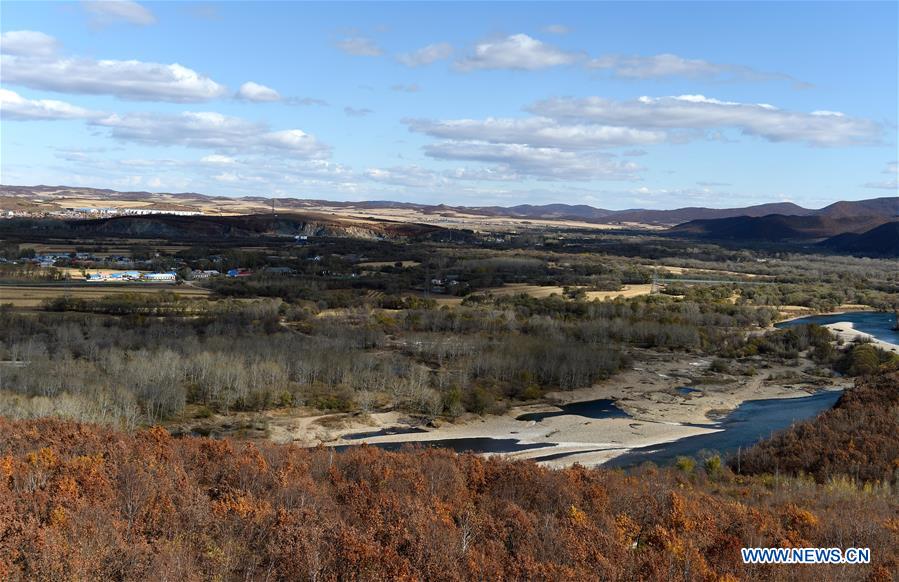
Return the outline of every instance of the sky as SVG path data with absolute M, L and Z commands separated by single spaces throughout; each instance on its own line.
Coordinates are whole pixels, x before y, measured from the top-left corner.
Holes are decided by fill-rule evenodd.
M 697 206 L 728 207 L 784 201 L 817 208 L 835 201 L 897 195 L 898 2 L 879 2 L 393 2 L 45 2 L 0 2 L 0 182 L 9 185 L 59 185 L 235 196 L 268 196 L 340 200 L 387 200 L 471 206 L 564 203 L 615 209 Z

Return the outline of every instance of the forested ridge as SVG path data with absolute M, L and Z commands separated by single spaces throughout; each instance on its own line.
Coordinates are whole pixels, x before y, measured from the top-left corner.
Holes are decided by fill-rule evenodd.
M 747 473 L 770 473 L 809 474 L 820 482 L 826 482 L 836 475 L 845 474 L 862 481 L 875 482 L 891 482 L 895 488 L 899 483 L 899 371 L 864 377 L 859 380 L 854 388 L 845 392 L 834 407 L 812 420 L 800 423 L 757 445 L 741 457 L 741 469 Z

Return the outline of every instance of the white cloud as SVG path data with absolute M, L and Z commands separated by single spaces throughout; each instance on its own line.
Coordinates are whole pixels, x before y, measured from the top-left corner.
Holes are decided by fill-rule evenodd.
M 411 131 L 427 134 L 433 137 L 455 140 L 480 141 L 495 143 L 516 143 L 542 147 L 555 147 L 565 149 L 584 149 L 615 146 L 652 144 L 665 141 L 666 133 L 662 131 L 603 125 L 581 124 L 563 124 L 547 117 L 533 117 L 531 118 L 488 118 L 484 120 L 463 119 L 438 121 L 420 120 L 405 120 Z
M 721 65 L 698 59 L 688 59 L 672 54 L 660 54 L 652 56 L 638 56 L 604 55 L 588 62 L 588 68 L 612 70 L 616 76 L 627 78 L 635 78 L 639 79 L 677 76 L 690 77 L 714 77 L 727 70 L 727 65 Z
M 468 71 L 482 69 L 534 70 L 570 64 L 581 58 L 580 54 L 568 52 L 533 38 L 525 34 L 516 34 L 494 41 L 486 41 L 476 44 L 472 53 L 464 57 L 456 62 L 456 68 L 461 71 Z
M 225 87 L 191 69 L 177 63 L 164 64 L 131 60 L 97 60 L 85 58 L 56 58 L 43 50 L 26 56 L 7 54 L 2 55 L 3 82 L 35 89 L 74 94 L 106 94 L 129 100 L 167 101 L 180 103 L 206 101 L 224 95 L 227 91 Z M 45 38 L 37 45 L 46 47 L 48 42 Z
M 888 180 L 876 182 L 869 182 L 864 185 L 866 188 L 881 189 L 891 190 L 894 191 L 899 190 L 899 180 L 895 179 L 891 179 L 893 180 Z
M 679 77 L 693 79 L 738 79 L 752 81 L 783 80 L 794 82 L 797 86 L 806 87 L 810 85 L 798 81 L 791 76 L 781 73 L 759 71 L 748 66 L 716 63 L 700 59 L 691 59 L 668 53 L 647 56 L 635 55 L 604 55 L 588 61 L 587 68 L 610 71 L 616 77 L 626 79 L 647 79 Z
M 270 154 L 293 156 L 301 158 L 321 158 L 329 156 L 329 148 L 313 136 L 298 129 L 271 131 L 265 125 L 213 112 L 183 112 L 176 115 L 157 113 L 137 113 L 115 114 L 92 121 L 93 125 L 109 129 L 112 137 L 120 140 L 158 146 L 176 145 L 186 147 L 218 150 L 222 152 L 253 151 Z
M 425 146 L 424 150 L 427 155 L 438 159 L 475 161 L 490 164 L 497 164 L 500 172 L 532 177 L 547 180 L 636 180 L 636 172 L 640 169 L 638 165 L 631 162 L 622 162 L 609 155 L 591 152 L 575 152 L 565 151 L 557 148 L 535 147 L 523 144 L 498 144 L 482 142 L 467 142 L 447 141 Z
M 212 154 L 203 157 L 200 161 L 207 164 L 226 165 L 234 164 L 237 161 L 232 157 L 226 156 L 218 154 Z
M 26 99 L 12 90 L 0 89 L 0 113 L 4 119 L 21 120 L 55 120 L 78 119 L 89 119 L 104 115 L 62 101 L 41 99 L 37 100 Z
M 417 188 L 434 186 L 439 181 L 439 177 L 433 171 L 413 165 L 409 166 L 386 168 L 370 168 L 365 171 L 365 176 L 371 180 L 376 182 L 385 183 L 393 185 Z
M 570 31 L 569 27 L 562 24 L 552 24 L 545 27 L 544 30 L 549 33 L 553 34 L 562 35 L 568 34 Z
M 868 188 L 892 190 L 895 191 L 899 190 L 899 162 L 889 162 L 881 173 L 890 175 L 894 178 L 886 180 L 866 183 L 864 187 Z
M 255 102 L 273 102 L 281 100 L 281 95 L 275 90 L 269 87 L 250 81 L 241 85 L 236 95 L 238 99 Z
M 54 54 L 58 48 L 58 43 L 56 39 L 51 36 L 41 32 L 35 31 L 23 30 L 6 32 L 0 35 L 0 53 L 13 55 L 30 56 L 48 56 Z
M 432 64 L 437 61 L 449 58 L 452 54 L 454 49 L 449 43 L 434 43 L 426 46 L 413 52 L 400 54 L 396 57 L 399 62 L 410 67 L 415 67 Z
M 147 8 L 131 0 L 82 0 L 82 4 L 93 18 L 93 23 L 99 25 L 105 25 L 117 22 L 125 22 L 140 25 L 150 25 L 156 23 L 156 18 Z
M 224 182 L 237 182 L 239 179 L 238 175 L 232 172 L 224 172 L 214 176 L 214 179 Z
M 343 51 L 351 55 L 358 56 L 375 57 L 383 55 L 382 49 L 372 40 L 368 38 L 360 36 L 354 36 L 342 39 L 336 43 L 337 47 Z
M 870 120 L 842 115 L 823 115 L 782 110 L 766 104 L 751 104 L 720 101 L 697 94 L 658 98 L 644 97 L 629 101 L 616 101 L 595 97 L 581 98 L 556 98 L 540 101 L 529 108 L 532 113 L 566 122 L 592 123 L 649 129 L 709 130 L 713 129 L 734 128 L 746 135 L 758 136 L 773 142 L 801 142 L 816 146 L 838 146 L 877 143 L 881 138 L 882 127 Z

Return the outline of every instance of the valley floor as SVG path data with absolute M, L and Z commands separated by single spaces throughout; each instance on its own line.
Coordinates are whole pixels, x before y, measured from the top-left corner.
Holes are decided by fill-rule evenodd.
M 814 367 L 810 361 L 801 361 L 798 368 L 772 363 L 751 376 L 709 374 L 710 358 L 661 353 L 641 352 L 632 368 L 590 388 L 548 394 L 545 403 L 516 406 L 501 415 L 465 415 L 454 422 L 436 422 L 429 426 L 421 426 L 422 421 L 394 411 L 365 414 L 318 414 L 300 409 L 284 409 L 251 415 L 266 431 L 257 431 L 257 436 L 283 443 L 291 442 L 304 446 L 333 446 L 384 443 L 421 442 L 450 439 L 490 438 L 541 446 L 501 454 L 514 458 L 536 459 L 550 466 L 598 465 L 633 449 L 717 431 L 716 421 L 746 401 L 807 396 L 821 390 L 840 390 L 852 385 L 850 380 L 812 376 L 800 371 Z M 573 414 L 549 416 L 538 421 L 515 419 L 524 414 L 559 411 L 558 405 L 610 399 L 627 417 L 595 418 Z M 389 429 L 401 430 L 418 427 L 420 431 L 357 438 L 357 434 Z M 203 420 L 207 431 L 222 423 L 240 425 L 232 416 Z M 179 432 L 192 432 L 196 427 L 189 423 L 178 427 Z

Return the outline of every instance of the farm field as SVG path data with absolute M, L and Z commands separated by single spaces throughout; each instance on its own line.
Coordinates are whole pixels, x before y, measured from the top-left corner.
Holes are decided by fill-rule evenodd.
M 33 309 L 41 307 L 45 300 L 66 296 L 82 299 L 98 299 L 105 296 L 131 294 L 151 294 L 168 291 L 185 298 L 203 298 L 209 296 L 209 290 L 198 287 L 165 283 L 121 283 L 99 282 L 89 283 L 47 284 L 43 285 L 31 284 L 0 284 L 0 304 L 12 304 L 15 308 Z

